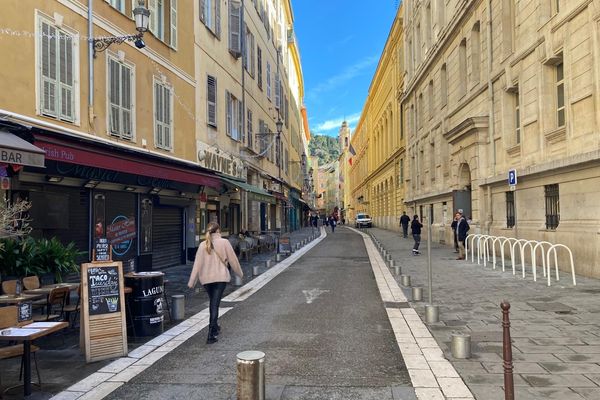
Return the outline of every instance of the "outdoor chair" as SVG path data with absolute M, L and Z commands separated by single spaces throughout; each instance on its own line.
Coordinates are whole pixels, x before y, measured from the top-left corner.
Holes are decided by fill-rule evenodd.
M 46 310 L 46 315 L 34 315 L 34 321 L 41 321 L 62 320 L 64 316 L 64 311 L 66 303 L 67 297 L 70 293 L 69 287 L 59 287 L 51 290 L 48 296 L 48 300 Z
M 250 261 L 251 255 L 252 250 L 249 246 L 248 242 L 246 240 L 242 240 L 239 244 L 239 254 L 241 259 L 243 257 L 246 261 Z
M 32 321 L 26 321 L 20 325 L 18 322 L 18 307 L 15 306 L 0 307 L 0 329 L 3 329 L 22 325 Z M 0 360 L 21 357 L 21 365 L 19 379 L 20 381 L 22 379 L 23 367 L 23 361 L 24 351 L 23 344 L 10 344 L 7 346 L 0 347 Z M 36 354 L 40 347 L 31 344 L 31 353 L 33 354 L 38 381 L 38 384 L 41 388 L 41 381 Z M 0 372 L 0 399 L 4 392 L 2 389 L 1 376 Z M 0 368 L 0 371 L 5 370 L 4 368 Z
M 22 283 L 23 281 L 23 286 L 25 290 L 32 290 L 37 289 L 41 287 L 41 285 L 39 277 L 34 275 L 35 276 L 30 276 L 23 278 Z
M 2 282 L 2 292 L 5 294 L 12 295 L 16 295 L 17 287 L 17 280 L 8 280 Z
M 77 289 L 77 296 L 78 296 L 76 304 L 66 304 L 63 309 L 63 311 L 71 327 L 75 327 L 76 320 L 80 313 L 81 293 L 81 285 L 79 285 Z M 71 321 L 71 315 L 73 315 L 72 322 Z

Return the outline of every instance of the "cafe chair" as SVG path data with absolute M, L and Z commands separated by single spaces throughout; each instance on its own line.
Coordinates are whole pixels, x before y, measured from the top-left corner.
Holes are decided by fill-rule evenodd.
M 29 276 L 22 279 L 23 287 L 26 290 L 32 290 L 37 289 L 41 287 L 41 285 L 39 277 L 34 275 L 35 276 Z
M 67 297 L 69 295 L 70 291 L 68 287 L 58 287 L 51 290 L 48 296 L 48 300 L 46 310 L 46 315 L 34 315 L 34 321 L 41 321 L 62 320 L 64 316 L 64 311 L 66 303 Z
M 71 327 L 74 328 L 78 317 L 80 313 L 81 293 L 81 285 L 79 285 L 77 289 L 77 294 L 78 296 L 76 304 L 65 304 L 63 311 Z M 71 315 L 73 315 L 72 322 L 71 321 Z
M 18 307 L 16 306 L 0 307 L 0 329 L 21 326 L 18 322 Z M 23 344 L 14 344 L 16 345 L 11 345 L 0 347 L 0 360 L 21 357 L 21 365 L 19 379 L 20 381 L 22 379 L 23 367 L 24 359 L 23 361 L 24 351 Z M 41 379 L 39 371 L 36 352 L 41 349 L 36 345 L 31 345 L 31 352 L 33 355 L 39 385 L 41 388 Z M 2 397 L 2 393 L 5 393 L 8 389 L 1 391 L 2 386 L 1 377 L 1 372 L 0 374 L 0 398 Z M 0 368 L 0 371 L 5 370 L 4 368 Z
M 2 291 L 4 294 L 11 295 L 16 295 L 17 285 L 17 280 L 7 280 L 2 282 Z

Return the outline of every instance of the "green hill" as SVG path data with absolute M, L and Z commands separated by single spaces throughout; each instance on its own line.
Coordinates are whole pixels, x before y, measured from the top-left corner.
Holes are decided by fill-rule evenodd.
M 316 135 L 311 137 L 309 144 L 309 151 L 311 156 L 317 156 L 320 166 L 330 162 L 337 160 L 339 156 L 340 152 L 339 146 L 337 138 L 324 135 Z

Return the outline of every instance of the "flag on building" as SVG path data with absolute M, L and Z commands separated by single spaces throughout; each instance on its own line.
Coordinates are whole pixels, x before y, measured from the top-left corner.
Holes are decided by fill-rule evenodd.
M 349 146 L 349 151 L 354 157 L 356 154 L 356 153 L 351 143 Z
M 352 167 L 352 158 L 349 158 L 349 163 Z

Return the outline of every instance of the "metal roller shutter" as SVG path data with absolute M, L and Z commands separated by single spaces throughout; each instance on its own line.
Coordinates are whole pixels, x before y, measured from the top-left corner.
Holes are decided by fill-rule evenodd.
M 183 241 L 183 212 L 181 208 L 173 207 L 155 206 L 153 212 L 153 242 L 152 269 L 157 269 L 164 268 L 181 264 Z

